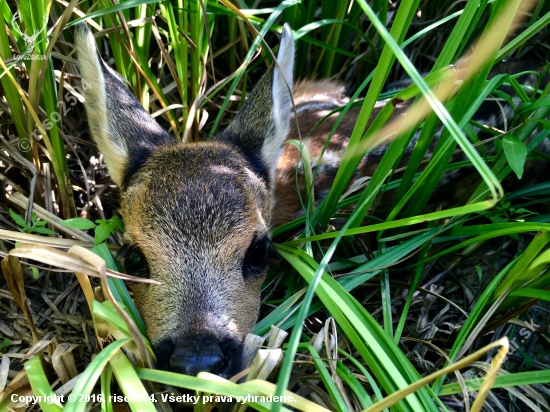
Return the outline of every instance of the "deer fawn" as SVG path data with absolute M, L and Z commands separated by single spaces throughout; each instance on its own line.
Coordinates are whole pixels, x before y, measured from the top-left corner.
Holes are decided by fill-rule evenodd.
M 180 142 L 166 132 L 142 107 L 123 83 L 119 75 L 106 65 L 97 52 L 94 36 L 84 24 L 76 30 L 76 42 L 82 78 L 94 86 L 85 91 L 85 102 L 91 133 L 104 157 L 111 176 L 121 189 L 121 211 L 125 224 L 124 268 L 128 274 L 152 278 L 162 283 L 158 286 L 139 284 L 133 287 L 136 304 L 145 322 L 160 368 L 193 375 L 201 371 L 208 371 L 227 377 L 240 371 L 244 338 L 254 327 L 260 307 L 260 288 L 266 275 L 270 242 L 270 228 L 296 217 L 302 211 L 296 195 L 294 171 L 299 152 L 290 146 L 283 151 L 282 146 L 289 134 L 292 112 L 290 95 L 293 85 L 294 43 L 289 25 L 284 26 L 278 56 L 278 66 L 269 70 L 260 80 L 231 124 L 212 141 L 189 144 Z M 342 89 L 327 81 L 298 84 L 293 93 L 300 125 L 307 131 L 321 117 L 310 114 L 331 110 L 346 103 Z M 321 197 L 330 187 L 358 113 L 352 108 L 348 122 L 342 123 L 322 161 L 317 166 L 316 194 Z M 309 147 L 313 160 L 318 156 L 334 120 L 321 128 L 310 138 Z M 372 151 L 358 169 L 361 175 L 371 175 L 384 149 Z M 292 133 L 297 132 L 292 121 Z

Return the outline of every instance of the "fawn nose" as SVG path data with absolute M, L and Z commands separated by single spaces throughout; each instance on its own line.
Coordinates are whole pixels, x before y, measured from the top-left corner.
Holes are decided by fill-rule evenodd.
M 157 367 L 162 370 L 166 370 L 189 375 L 195 375 L 202 371 L 209 372 L 227 378 L 233 376 L 242 370 L 243 343 L 234 338 L 226 337 L 221 339 L 209 334 L 190 336 L 182 336 L 178 339 L 168 338 L 157 343 L 154 348 L 155 353 L 157 360 Z
M 221 372 L 225 365 L 225 357 L 220 347 L 217 343 L 203 344 L 198 344 L 204 342 L 189 342 L 176 349 L 170 358 L 170 369 L 176 372 L 193 376 L 203 371 L 210 372 L 216 374 Z

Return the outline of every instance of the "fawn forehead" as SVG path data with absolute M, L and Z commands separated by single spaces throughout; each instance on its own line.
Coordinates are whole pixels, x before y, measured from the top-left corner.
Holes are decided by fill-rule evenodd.
M 122 194 L 122 212 L 129 238 L 145 248 L 150 247 L 154 248 L 167 241 L 172 244 L 194 244 L 199 240 L 203 245 L 224 243 L 224 239 L 240 237 L 252 238 L 255 233 L 265 233 L 269 224 L 269 198 L 266 182 L 253 171 L 253 167 L 241 153 L 230 145 L 214 142 L 194 144 L 178 144 L 158 150 L 131 179 L 128 187 Z

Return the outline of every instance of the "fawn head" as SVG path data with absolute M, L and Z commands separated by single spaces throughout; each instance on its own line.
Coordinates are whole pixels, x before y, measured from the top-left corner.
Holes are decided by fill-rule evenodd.
M 283 143 L 288 134 L 291 111 L 290 95 L 294 60 L 294 44 L 290 28 L 285 25 L 278 54 L 278 67 L 272 67 L 260 80 L 231 124 L 212 141 L 197 143 L 181 143 L 168 133 L 148 114 L 125 86 L 120 76 L 105 64 L 97 52 L 94 36 L 84 24 L 76 29 L 76 44 L 82 77 L 91 85 L 85 92 L 85 104 L 91 133 L 104 157 L 111 176 L 121 189 L 121 211 L 125 224 L 124 266 L 127 273 L 160 281 L 161 285 L 136 284 L 133 288 L 136 303 L 145 323 L 156 354 L 159 368 L 193 375 L 203 370 L 229 377 L 241 370 L 242 342 L 257 320 L 260 303 L 260 288 L 267 269 L 274 174 Z

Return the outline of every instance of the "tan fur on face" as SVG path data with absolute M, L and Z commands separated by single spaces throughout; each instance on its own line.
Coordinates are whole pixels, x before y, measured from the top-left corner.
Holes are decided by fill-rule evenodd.
M 254 236 L 267 234 L 270 217 L 269 196 L 265 183 L 250 172 L 244 159 L 230 146 L 219 143 L 201 143 L 194 145 L 182 144 L 160 150 L 152 157 L 123 194 L 122 212 L 126 225 L 126 240 L 140 248 L 148 261 L 152 278 L 163 284 L 159 286 L 137 285 L 134 291 L 151 339 L 155 344 L 170 336 L 176 341 L 192 335 L 209 331 L 220 338 L 233 337 L 241 341 L 252 329 L 257 319 L 262 277 L 245 279 L 242 270 L 244 256 Z

